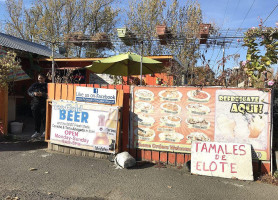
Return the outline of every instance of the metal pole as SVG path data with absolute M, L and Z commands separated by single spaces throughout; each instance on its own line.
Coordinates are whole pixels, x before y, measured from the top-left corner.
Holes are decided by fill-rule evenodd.
M 274 118 L 273 120 L 274 114 L 273 115 L 274 108 L 273 110 L 274 94 L 274 90 L 271 90 L 271 105 L 270 103 L 271 109 L 271 115 L 270 120 L 271 118 L 270 131 L 270 156 L 271 166 L 270 164 L 271 175 L 273 175 L 273 167 L 274 163 L 272 162 L 274 162 L 272 154 L 273 152 L 273 124 L 274 120 L 273 122 Z
M 140 87 L 142 84 L 142 68 L 143 54 L 143 39 L 141 42 L 141 54 L 140 67 Z
M 54 69 L 54 43 L 52 43 L 52 83 L 54 83 L 54 72 L 55 74 Z
M 236 74 L 237 84 L 237 88 L 238 86 L 238 82 L 239 78 L 238 75 L 238 70 L 240 69 L 236 69 L 237 74 L 236 72 L 237 76 Z
M 225 40 L 223 43 L 223 72 L 221 73 L 224 73 L 225 67 Z M 224 79 L 224 83 L 226 87 L 227 86 L 227 82 L 226 79 L 227 73 Z

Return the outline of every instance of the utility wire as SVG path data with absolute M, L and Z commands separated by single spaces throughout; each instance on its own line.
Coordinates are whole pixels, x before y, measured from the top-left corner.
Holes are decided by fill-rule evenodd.
M 226 15 L 229 2 L 229 0 L 228 0 L 226 6 L 224 14 L 222 27 L 223 29 L 224 23 L 224 22 Z M 214 68 L 214 67 L 216 60 L 218 57 L 221 50 L 221 47 L 217 55 L 216 59 L 215 59 L 212 67 Z M 227 36 L 227 34 L 229 30 L 228 28 L 225 36 Z M 212 57 L 214 52 L 212 52 L 212 56 L 210 57 Z
M 263 21 L 262 26 L 272 14 L 278 6 L 278 3 L 270 13 L 267 18 Z
M 213 68 L 216 63 L 218 57 L 221 51 L 221 47 L 218 52 L 217 56 L 214 61 L 213 66 Z M 228 29 L 225 36 L 226 37 L 228 33 L 229 29 Z M 224 41 L 223 44 L 224 45 L 225 45 Z
M 278 4 L 277 4 L 267 17 L 262 23 L 262 25 L 265 23 L 272 14 L 274 12 L 278 6 Z M 242 45 L 240 49 L 237 49 L 239 50 L 235 53 L 237 54 L 243 47 Z
M 243 24 L 250 12 L 250 11 L 252 8 L 256 0 L 253 0 L 253 1 L 246 14 L 245 15 L 245 16 L 240 25 L 239 28 L 238 27 L 236 34 L 235 32 L 235 36 L 238 32 L 238 31 Z M 230 46 L 227 48 L 230 48 L 231 44 Z

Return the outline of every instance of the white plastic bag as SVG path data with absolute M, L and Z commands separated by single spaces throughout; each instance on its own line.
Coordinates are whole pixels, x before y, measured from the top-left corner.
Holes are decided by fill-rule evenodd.
M 124 152 L 117 154 L 114 160 L 116 166 L 120 168 L 129 168 L 135 165 L 136 164 L 136 160 L 127 152 Z

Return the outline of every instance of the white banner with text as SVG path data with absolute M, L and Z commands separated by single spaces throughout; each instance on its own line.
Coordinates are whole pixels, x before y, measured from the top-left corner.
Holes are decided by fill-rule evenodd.
M 102 152 L 115 153 L 115 146 L 117 133 L 118 117 L 118 107 L 112 106 L 108 106 L 97 104 L 79 102 L 71 101 L 57 101 L 53 100 L 52 103 L 51 126 L 51 134 L 50 139 L 52 143 L 84 149 L 93 150 Z
M 229 143 L 207 142 L 193 141 L 191 149 L 191 173 L 209 176 L 214 176 L 226 178 L 234 178 L 242 180 L 253 180 L 252 160 L 251 149 L 251 144 Z
M 77 86 L 76 89 L 76 95 L 75 99 L 76 101 L 89 102 L 99 103 L 106 104 L 116 104 L 116 98 L 117 90 L 115 89 L 111 89 L 97 88 L 87 87 Z

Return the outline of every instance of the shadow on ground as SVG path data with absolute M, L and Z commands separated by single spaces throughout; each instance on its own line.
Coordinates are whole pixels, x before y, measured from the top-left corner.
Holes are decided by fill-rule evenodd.
M 27 151 L 41 149 L 47 148 L 47 143 L 43 141 L 23 141 L 11 140 L 3 139 L 4 138 L 0 139 L 0 152 L 3 151 Z
M 144 161 L 137 161 L 135 166 L 128 168 L 130 170 L 142 169 L 147 168 L 153 167 L 155 164 L 150 162 Z

